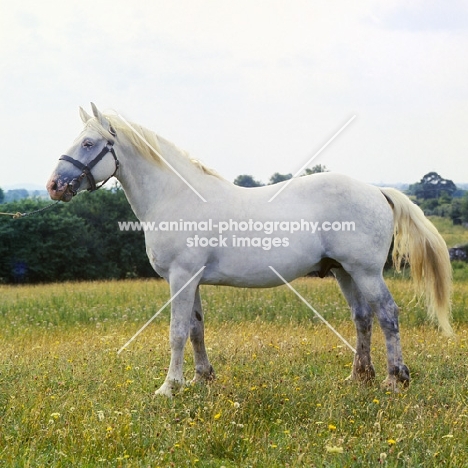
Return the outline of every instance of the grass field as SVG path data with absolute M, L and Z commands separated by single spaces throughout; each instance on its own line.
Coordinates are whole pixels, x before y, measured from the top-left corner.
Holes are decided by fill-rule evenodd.
M 163 382 L 169 361 L 167 310 L 119 357 L 116 352 L 169 297 L 168 285 L 158 280 L 27 286 L 0 286 L 0 466 L 64 466 L 218 467 L 375 466 L 428 467 L 435 466 L 468 467 L 468 389 L 467 370 L 468 324 L 464 313 L 468 287 L 464 281 L 454 283 L 454 314 L 457 336 L 447 340 L 426 322 L 423 307 L 413 300 L 409 281 L 390 278 L 388 283 L 401 309 L 403 352 L 414 377 L 409 390 L 397 395 L 380 390 L 379 382 L 385 378 L 385 352 L 382 334 L 376 325 L 372 351 L 379 381 L 367 387 L 345 382 L 353 360 L 350 351 L 330 333 L 286 287 L 267 290 L 242 290 L 230 288 L 205 287 L 202 292 L 206 315 L 207 347 L 218 378 L 208 386 L 189 386 L 173 400 L 152 397 L 156 388 Z M 292 284 L 353 344 L 355 333 L 346 305 L 333 279 L 301 279 Z M 194 370 L 190 348 L 186 349 L 186 375 L 189 380 Z
M 464 226 L 458 225 L 453 225 L 452 221 L 448 218 L 434 217 L 430 217 L 430 219 L 444 238 L 449 248 L 459 245 L 464 245 L 468 244 L 468 230 Z

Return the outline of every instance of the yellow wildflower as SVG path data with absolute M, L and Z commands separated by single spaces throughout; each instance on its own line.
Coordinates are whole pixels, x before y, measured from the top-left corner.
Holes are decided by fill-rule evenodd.
M 328 444 L 325 448 L 328 453 L 343 453 L 343 447 L 333 446 L 328 446 Z

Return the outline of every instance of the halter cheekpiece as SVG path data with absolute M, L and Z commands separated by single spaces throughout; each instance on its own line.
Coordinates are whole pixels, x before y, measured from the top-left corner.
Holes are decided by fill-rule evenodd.
M 113 147 L 114 142 L 108 140 L 107 143 L 97 156 L 86 165 L 79 161 L 67 155 L 63 155 L 58 159 L 69 162 L 82 171 L 80 175 L 71 180 L 68 184 L 70 188 L 72 195 L 75 196 L 80 186 L 81 182 L 85 177 L 88 180 L 89 186 L 87 190 L 91 192 L 99 189 L 111 178 L 116 175 L 120 165 L 119 160 L 118 160 Z M 115 169 L 112 175 L 111 175 L 99 185 L 97 185 L 91 170 L 102 160 L 107 153 L 111 153 L 115 162 Z M 108 132 L 115 137 L 116 135 L 115 130 L 111 127 Z

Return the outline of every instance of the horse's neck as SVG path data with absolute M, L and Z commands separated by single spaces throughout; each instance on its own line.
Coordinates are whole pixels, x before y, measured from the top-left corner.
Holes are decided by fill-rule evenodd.
M 173 169 L 168 166 L 164 161 L 157 163 L 148 160 L 136 152 L 133 147 L 124 145 L 121 149 L 122 156 L 118 155 L 121 160 L 121 168 L 118 178 L 126 194 L 128 200 L 134 212 L 139 220 L 148 220 L 158 215 L 158 210 L 166 209 L 182 197 L 187 197 L 187 201 L 192 197 L 197 197 L 188 184 L 201 193 L 216 178 L 205 174 L 197 167 L 183 154 L 179 153 L 178 149 L 165 142 L 161 142 L 161 155 Z

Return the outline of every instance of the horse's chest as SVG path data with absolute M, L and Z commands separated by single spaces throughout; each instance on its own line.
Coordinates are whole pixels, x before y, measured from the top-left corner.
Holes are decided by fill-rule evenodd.
M 163 278 L 167 278 L 169 265 L 166 265 L 163 259 L 164 255 L 158 252 L 158 250 L 151 247 L 147 246 L 146 251 L 151 265 L 157 274 Z

